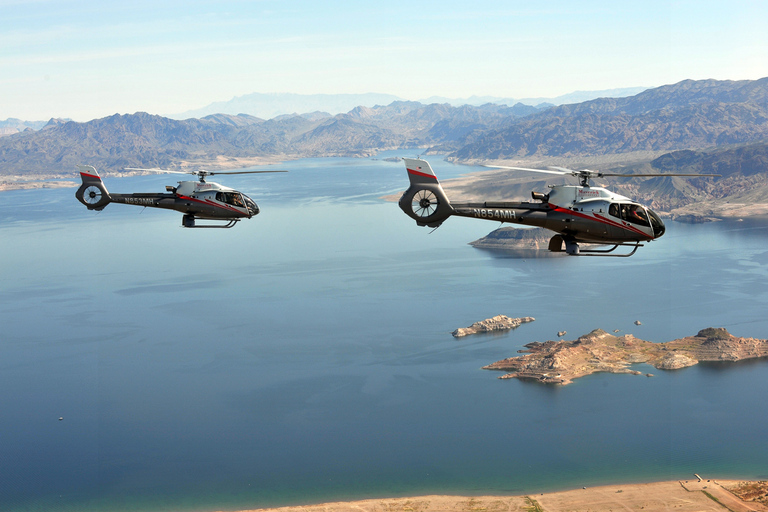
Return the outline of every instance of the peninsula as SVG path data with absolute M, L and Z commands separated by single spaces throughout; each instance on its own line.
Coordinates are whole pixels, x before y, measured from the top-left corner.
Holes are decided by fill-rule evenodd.
M 768 340 L 736 337 L 723 328 L 710 327 L 700 331 L 695 335 L 663 343 L 645 341 L 628 334 L 619 337 L 597 329 L 572 341 L 559 341 L 535 342 L 525 345 L 527 350 L 518 351 L 526 355 L 507 358 L 488 365 L 482 368 L 509 372 L 499 378 L 515 378 L 536 380 L 540 382 L 567 385 L 577 378 L 598 372 L 642 374 L 629 368 L 633 363 L 647 363 L 658 369 L 671 370 L 692 366 L 701 361 L 736 361 L 753 358 L 768 357 Z
M 465 328 L 459 328 L 452 332 L 453 337 L 458 337 L 485 332 L 504 331 L 517 328 L 522 324 L 534 321 L 534 317 L 511 318 L 504 315 L 499 315 L 474 323 L 470 326 Z

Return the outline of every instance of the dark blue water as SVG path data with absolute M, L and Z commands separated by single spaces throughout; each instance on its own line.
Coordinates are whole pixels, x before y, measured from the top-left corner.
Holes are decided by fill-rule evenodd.
M 667 235 L 627 259 L 558 257 L 525 260 L 466 246 L 498 224 L 453 218 L 431 234 L 380 197 L 406 188 L 403 164 L 370 159 L 319 159 L 285 163 L 290 174 L 227 177 L 218 181 L 250 194 L 263 213 L 228 230 L 180 229 L 181 214 L 113 204 L 100 213 L 89 212 L 74 199 L 74 189 L 3 192 L 0 201 L 0 510 L 220 510 L 423 493 L 514 494 L 598 484 L 688 478 L 695 472 L 709 477 L 768 478 L 767 406 L 768 361 L 700 365 L 668 373 L 639 364 L 635 367 L 656 377 L 597 374 L 561 388 L 501 379 L 479 367 L 516 353 L 526 342 L 552 340 L 560 329 L 573 338 L 597 328 L 621 330 L 651 341 L 667 341 L 715 325 L 740 336 L 768 338 L 768 225 L 763 220 L 695 225 L 668 223 Z M 536 317 L 536 321 L 507 334 L 452 339 L 451 330 L 497 314 Z M 157 191 L 176 181 L 171 175 L 104 180 L 114 192 Z M 439 176 L 447 178 L 476 170 L 430 159 Z

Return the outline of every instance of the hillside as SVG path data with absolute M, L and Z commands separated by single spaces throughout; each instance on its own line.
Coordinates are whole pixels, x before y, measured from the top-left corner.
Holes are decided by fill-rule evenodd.
M 215 114 L 199 119 L 174 120 L 145 113 L 112 116 L 83 123 L 53 121 L 38 131 L 29 131 L 0 138 L 0 175 L 44 174 L 69 172 L 84 161 L 108 171 L 131 167 L 173 167 L 185 162 L 215 166 L 218 160 L 264 157 L 294 158 L 328 156 L 365 156 L 389 148 L 438 146 L 444 150 L 456 149 L 468 137 L 489 127 L 503 126 L 537 110 L 533 107 L 519 105 L 512 107 L 494 105 L 452 107 L 448 105 L 398 101 L 386 106 L 358 107 L 345 114 L 332 116 L 319 112 L 303 115 L 281 116 L 268 120 L 246 115 Z
M 768 78 L 752 81 L 688 80 L 675 84 L 647 90 L 634 96 L 623 98 L 603 98 L 576 104 L 554 107 L 528 117 L 501 129 L 492 129 L 452 154 L 458 160 L 489 159 L 508 159 L 529 157 L 595 155 L 644 151 L 703 148 L 729 144 L 745 143 L 768 139 Z

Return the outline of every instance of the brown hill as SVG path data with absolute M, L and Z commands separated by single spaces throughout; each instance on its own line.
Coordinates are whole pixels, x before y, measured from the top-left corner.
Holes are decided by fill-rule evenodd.
M 688 80 L 675 84 L 647 90 L 635 96 L 624 98 L 603 98 L 577 104 L 554 107 L 527 117 L 507 127 L 488 131 L 453 154 L 458 160 L 481 159 L 507 159 L 536 156 L 563 156 L 588 155 L 712 147 L 718 145 L 752 142 L 768 138 L 768 77 L 759 80 L 745 81 Z
M 331 117 L 321 113 L 281 116 L 266 121 L 252 116 L 215 114 L 201 119 L 174 120 L 145 113 L 112 116 L 83 123 L 69 122 L 51 122 L 40 130 L 0 137 L 0 175 L 69 172 L 78 164 L 88 163 L 106 170 L 119 170 L 125 167 L 173 167 L 182 162 L 215 162 L 218 158 L 349 156 L 369 155 L 382 149 L 404 147 L 410 148 L 438 144 L 455 149 L 468 134 L 474 131 L 502 125 L 530 112 L 532 107 L 521 108 L 498 105 L 452 107 L 446 104 L 423 105 L 416 102 L 395 102 L 390 105 L 355 109 L 349 113 Z

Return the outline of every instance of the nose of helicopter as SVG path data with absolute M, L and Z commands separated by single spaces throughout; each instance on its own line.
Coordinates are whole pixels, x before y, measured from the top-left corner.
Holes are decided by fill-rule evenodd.
M 260 211 L 258 206 L 251 198 L 244 194 L 243 195 L 244 199 L 248 210 L 250 215 L 253 216 L 257 215 Z
M 653 230 L 654 238 L 659 238 L 664 234 L 666 229 L 664 224 L 660 217 L 656 213 L 649 209 L 647 209 L 651 221 L 651 225 Z

